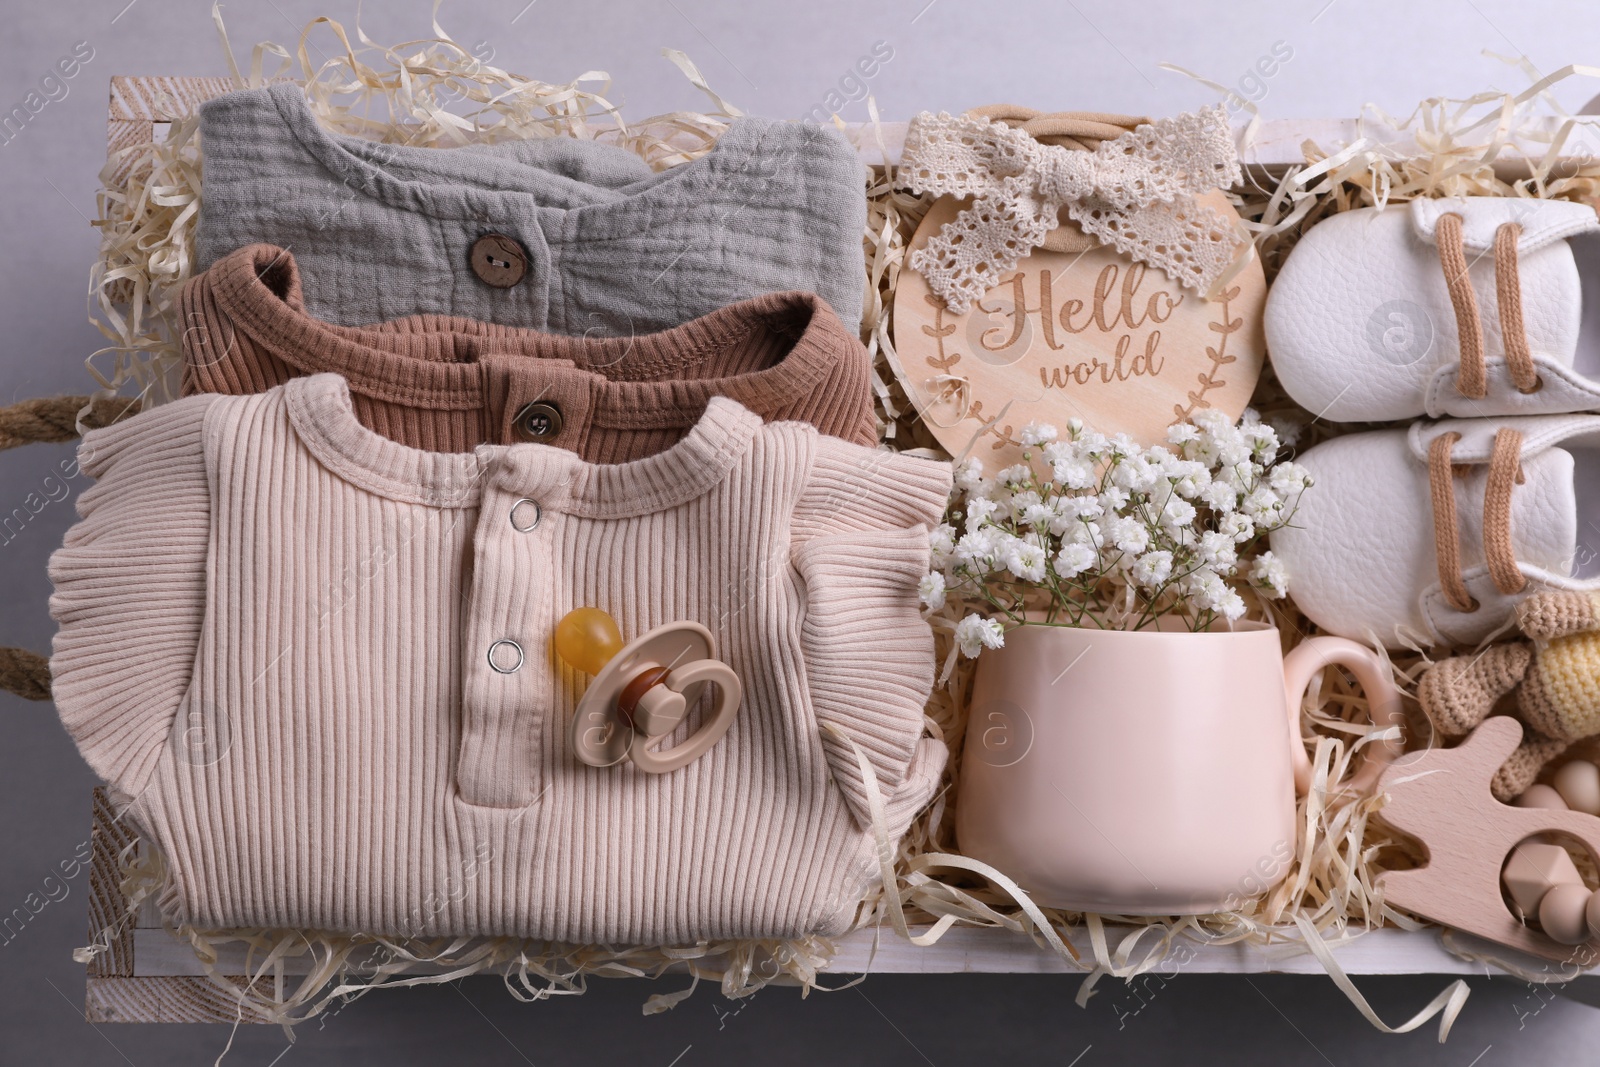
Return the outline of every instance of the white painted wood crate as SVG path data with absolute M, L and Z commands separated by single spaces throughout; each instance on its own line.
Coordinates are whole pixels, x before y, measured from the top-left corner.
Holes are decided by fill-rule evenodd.
M 164 930 L 151 906 L 128 924 L 118 883 L 117 855 L 133 838 L 128 828 L 116 823 L 104 790 L 96 789 L 93 800 L 93 857 L 90 874 L 90 938 L 110 929 L 107 948 L 88 965 L 86 1015 L 90 1022 L 234 1022 L 240 1004 L 205 975 L 205 968 L 189 946 Z M 840 939 L 831 973 L 918 974 L 1066 974 L 1083 973 L 1026 937 L 1006 931 L 956 927 L 929 948 L 902 942 L 892 931 L 858 931 Z M 169 120 L 188 114 L 203 101 L 233 88 L 227 78 L 116 77 L 111 80 L 108 144 L 111 152 L 162 137 Z M 1349 975 L 1483 975 L 1487 969 L 1446 952 L 1435 930 L 1413 933 L 1384 928 L 1361 935 L 1334 950 L 1337 959 Z M 1159 968 L 1156 974 L 1324 974 L 1315 957 L 1287 942 L 1273 946 L 1195 944 Z M 1360 135 L 1357 122 L 1340 120 L 1264 121 L 1243 163 L 1260 178 L 1304 162 L 1303 146 L 1308 140 L 1327 148 L 1353 143 Z M 857 124 L 850 129 L 865 163 L 897 162 L 907 124 L 882 124 L 883 151 L 873 130 Z M 1554 988 L 1572 998 L 1600 1005 L 1600 973 Z M 1526 170 L 1526 158 L 1542 158 L 1546 147 L 1530 143 L 1521 157 L 1511 152 L 1496 165 L 1508 176 Z M 243 949 L 222 954 L 217 972 L 242 984 L 245 960 Z M 1399 155 L 1414 151 L 1416 146 L 1402 140 L 1385 143 Z M 1072 943 L 1086 958 L 1093 953 L 1082 931 Z M 246 1013 L 244 1022 L 262 1022 Z

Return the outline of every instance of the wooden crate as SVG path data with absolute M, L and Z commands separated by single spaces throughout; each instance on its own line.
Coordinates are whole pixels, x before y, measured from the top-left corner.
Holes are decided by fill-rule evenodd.
M 89 914 L 90 938 L 99 940 L 109 928 L 108 947 L 88 964 L 85 1013 L 90 1022 L 233 1022 L 241 1017 L 240 1002 L 209 976 L 191 948 L 162 927 L 158 914 L 149 905 L 129 921 L 118 881 L 118 855 L 135 838 L 129 827 L 117 821 L 103 789 L 94 791 Z M 988 929 L 953 928 L 934 946 L 920 948 L 900 940 L 891 930 L 856 932 L 841 939 L 830 972 L 839 974 L 1018 973 L 1082 973 L 1022 935 Z M 107 148 L 112 152 L 164 136 L 166 125 L 232 87 L 224 78 L 115 76 L 111 82 Z M 1408 933 L 1390 929 L 1368 932 L 1337 949 L 1337 957 L 1348 973 L 1356 975 L 1482 975 L 1485 969 L 1446 952 L 1435 932 Z M 1323 974 L 1315 958 L 1287 943 L 1274 946 L 1196 946 L 1178 954 L 1157 971 L 1162 980 L 1174 974 Z M 1327 146 L 1353 142 L 1360 134 L 1354 121 L 1265 121 L 1244 163 L 1258 177 L 1274 174 L 1303 161 L 1302 144 L 1308 140 Z M 882 152 L 875 133 L 858 125 L 851 131 L 865 163 L 897 162 L 907 124 L 884 123 Z M 244 984 L 245 960 L 242 950 L 221 955 L 216 968 L 225 983 Z M 1562 994 L 1600 1005 L 1599 974 L 1557 988 Z M 1092 952 L 1085 933 L 1073 945 L 1087 958 Z M 1512 157 L 1503 164 L 1512 174 L 1524 166 Z M 246 1010 L 243 1022 L 263 1022 Z M 1544 154 L 1537 145 L 1528 148 L 1530 157 Z M 1403 153 L 1408 145 L 1396 141 L 1394 148 Z

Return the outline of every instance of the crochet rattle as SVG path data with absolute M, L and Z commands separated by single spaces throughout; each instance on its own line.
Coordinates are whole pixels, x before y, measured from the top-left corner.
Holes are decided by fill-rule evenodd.
M 1517 608 L 1517 624 L 1531 641 L 1494 645 L 1480 653 L 1444 660 L 1426 672 L 1419 686 L 1419 699 L 1432 722 L 1446 737 L 1464 736 L 1481 723 L 1500 699 L 1515 689 L 1518 717 L 1533 730 L 1495 775 L 1491 787 L 1495 798 L 1505 803 L 1525 792 L 1546 764 L 1577 740 L 1600 734 L 1600 596 L 1576 591 L 1547 591 L 1528 596 Z
M 589 766 L 608 767 L 629 759 L 641 770 L 658 774 L 676 770 L 699 758 L 722 738 L 732 723 L 742 699 L 742 682 L 728 665 L 716 659 L 715 641 L 705 626 L 685 620 L 661 626 L 624 645 L 616 620 L 600 609 L 585 607 L 572 610 L 557 623 L 553 641 L 558 656 L 571 667 L 593 677 L 577 707 L 570 726 L 570 743 L 578 759 Z M 690 708 L 708 683 L 716 687 L 717 696 L 703 724 L 683 743 L 657 751 L 653 748 L 682 726 Z

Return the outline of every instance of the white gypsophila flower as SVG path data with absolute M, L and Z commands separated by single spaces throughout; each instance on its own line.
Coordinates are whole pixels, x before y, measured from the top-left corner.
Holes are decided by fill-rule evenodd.
M 1105 532 L 1100 523 L 1090 520 L 1080 520 L 1068 528 L 1060 535 L 1064 543 L 1082 544 L 1097 550 L 1104 546 L 1106 538 Z
M 1253 563 L 1250 573 L 1251 582 L 1274 598 L 1281 598 L 1286 595 L 1288 583 L 1287 570 L 1282 561 L 1276 558 L 1270 550 L 1261 554 Z
M 1230 621 L 1238 620 L 1245 612 L 1246 606 L 1240 594 L 1232 589 L 1226 589 L 1218 601 L 1214 609 Z
M 1082 520 L 1098 518 L 1103 514 L 1103 509 L 1097 498 L 1088 496 L 1060 496 L 1052 501 L 1053 517 L 1049 524 L 1048 529 L 1051 534 L 1058 537 L 1065 535 L 1072 527 L 1079 524 Z
M 1058 509 L 1053 505 L 1040 502 L 1036 502 L 1026 505 L 1020 517 L 1020 521 L 1025 525 L 1038 529 L 1050 529 L 1059 519 Z
M 954 527 L 948 523 L 942 523 L 929 532 L 929 543 L 931 564 L 934 568 L 942 570 L 948 565 L 952 558 L 956 535 Z
M 1247 464 L 1222 467 L 1218 468 L 1213 474 L 1213 484 L 1222 484 L 1234 490 L 1237 494 L 1242 495 L 1252 487 L 1253 475 L 1251 466 Z
M 1202 434 L 1214 434 L 1233 429 L 1233 424 L 1222 411 L 1213 408 L 1205 408 L 1193 413 L 1190 420 Z
M 1127 433 L 1118 433 L 1106 440 L 1106 452 L 1112 459 L 1120 459 L 1139 454 L 1140 449 L 1136 442 Z
M 1023 427 L 1019 437 L 1020 442 L 1025 448 L 1049 443 L 1057 439 L 1058 432 L 1056 427 L 1047 423 L 1031 422 Z
M 1180 588 L 1189 595 L 1198 592 L 1206 583 L 1208 576 L 1215 576 L 1216 572 L 1209 566 L 1202 562 L 1189 570 L 1180 581 Z
M 1074 518 L 1073 506 L 1068 502 L 1070 498 L 1054 495 L 1043 503 L 1044 513 L 1044 520 L 1033 527 L 1036 531 L 1058 537 Z
M 1223 481 L 1211 481 L 1200 494 L 1200 500 L 1213 511 L 1224 515 L 1236 509 L 1239 494 L 1235 488 Z
M 955 635 L 961 654 L 969 658 L 976 658 L 984 648 L 998 648 L 1004 646 L 1004 631 L 1000 623 L 977 615 L 968 615 L 957 624 Z
M 1176 529 L 1186 527 L 1193 521 L 1197 513 L 1196 509 L 1192 504 L 1173 493 L 1168 498 L 1162 508 L 1159 520 L 1163 526 Z
M 1208 567 L 1199 567 L 1183 579 L 1183 590 L 1198 610 L 1214 610 L 1228 591 L 1228 587 L 1220 574 Z
M 1210 471 L 1205 465 L 1195 461 L 1173 458 L 1162 463 L 1162 475 L 1169 483 L 1177 494 L 1187 499 L 1196 499 L 1211 483 Z
M 968 499 L 965 504 L 965 526 L 968 533 L 975 531 L 989 521 L 998 509 L 996 502 L 986 497 L 975 496 Z
M 1082 543 L 1066 543 L 1056 555 L 1056 571 L 1064 577 L 1073 577 L 1088 570 L 1096 564 L 1098 558 L 1095 549 L 1088 544 Z
M 1137 452 L 1118 459 L 1111 471 L 1112 483 L 1131 492 L 1147 492 L 1154 486 L 1160 470 Z
M 1041 503 L 1041 498 L 1038 492 L 1033 490 L 1027 490 L 1019 493 L 1012 494 L 1006 504 L 1012 517 L 1016 521 L 1020 521 L 1029 508 Z
M 1311 478 L 1305 468 L 1293 462 L 1284 462 L 1273 467 L 1268 478 L 1268 483 L 1273 491 L 1286 500 L 1297 495 L 1311 484 Z
M 989 572 L 997 566 L 999 551 L 999 540 L 1006 535 L 996 527 L 985 527 L 965 534 L 954 545 L 954 557 L 960 563 L 981 574 Z
M 1250 444 L 1243 436 L 1235 431 L 1223 439 L 1219 440 L 1218 458 L 1220 463 L 1230 466 L 1236 466 L 1251 463 L 1253 456 Z
M 1007 467 L 998 472 L 995 479 L 1003 488 L 1014 490 L 1023 487 L 1032 478 L 1032 471 L 1030 465 L 1023 463 L 1019 463 Z
M 1242 543 L 1251 539 L 1255 534 L 1255 524 L 1249 516 L 1240 512 L 1235 512 L 1224 517 L 1219 524 L 1219 530 L 1232 538 L 1235 543 Z
M 1251 449 L 1253 456 L 1269 460 L 1275 456 L 1280 446 L 1276 431 L 1269 425 L 1261 423 L 1246 424 L 1242 432 Z
M 975 457 L 968 457 L 954 468 L 953 477 L 955 486 L 966 494 L 971 494 L 980 489 L 984 482 L 982 461 Z
M 1094 465 L 1086 459 L 1070 457 L 1052 464 L 1052 478 L 1066 488 L 1082 490 L 1094 486 L 1097 481 Z
M 1204 564 L 1222 571 L 1228 571 L 1236 564 L 1237 554 L 1234 540 L 1229 534 L 1219 531 L 1208 531 L 1201 534 L 1198 547 L 1199 557 Z
M 1129 516 L 1117 516 L 1105 524 L 1106 535 L 1119 550 L 1130 555 L 1136 555 L 1145 551 L 1149 544 L 1149 532 L 1142 522 Z
M 1170 482 L 1193 476 L 1196 470 L 1205 471 L 1206 466 L 1180 454 L 1167 453 L 1160 460 L 1158 465 L 1160 469 L 1161 476 Z
M 1101 498 L 1094 495 L 1084 495 L 1064 498 L 1071 506 L 1073 512 L 1079 519 L 1097 519 L 1103 517 L 1106 512 Z
M 1072 459 L 1076 453 L 1076 447 L 1073 441 L 1068 440 L 1058 440 L 1045 444 L 1041 451 L 1041 456 L 1046 464 L 1053 465 Z
M 1257 486 L 1242 502 L 1239 510 L 1249 517 L 1259 526 L 1266 526 L 1276 522 L 1283 505 L 1276 493 L 1266 486 Z
M 1201 429 L 1200 439 L 1195 443 L 1197 457 L 1211 467 L 1232 466 L 1250 461 L 1252 452 L 1251 444 L 1242 431 L 1233 425 L 1222 413 L 1214 411 L 1197 412 L 1194 420 Z
M 1171 574 L 1173 562 L 1172 552 L 1157 549 L 1138 558 L 1132 569 L 1133 578 L 1148 589 L 1155 589 L 1165 582 Z
M 934 611 L 944 606 L 946 596 L 946 582 L 943 574 L 936 571 L 926 574 L 919 583 L 918 590 L 919 598 L 924 607 Z
M 1007 568 L 1012 574 L 1021 579 L 1034 582 L 1042 581 L 1046 574 L 1047 558 L 1044 549 L 1038 544 L 1019 538 L 1013 538 L 1002 550 L 1002 556 Z
M 1180 448 L 1199 439 L 1199 430 L 1191 423 L 1175 423 L 1168 427 L 1166 439 L 1172 445 Z

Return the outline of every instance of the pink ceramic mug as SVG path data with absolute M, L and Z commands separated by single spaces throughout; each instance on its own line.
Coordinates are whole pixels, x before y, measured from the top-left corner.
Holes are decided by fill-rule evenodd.
M 1037 625 L 1011 627 L 1004 647 L 982 653 L 974 685 L 957 804 L 957 835 L 962 852 L 1012 876 L 1042 905 L 1110 914 L 1201 914 L 1234 908 L 1283 879 L 1295 850 L 1295 795 L 1310 787 L 1311 767 L 1300 735 L 1299 714 L 1304 692 L 1318 669 L 1336 663 L 1351 669 L 1367 694 L 1375 723 L 1401 725 L 1400 700 L 1385 665 L 1371 649 L 1341 638 L 1312 637 L 1283 657 L 1278 630 L 1261 623 L 1240 623 L 1232 631 L 1113 631 Z M 1365 791 L 1402 746 L 1398 739 L 1370 745 L 1350 788 Z

